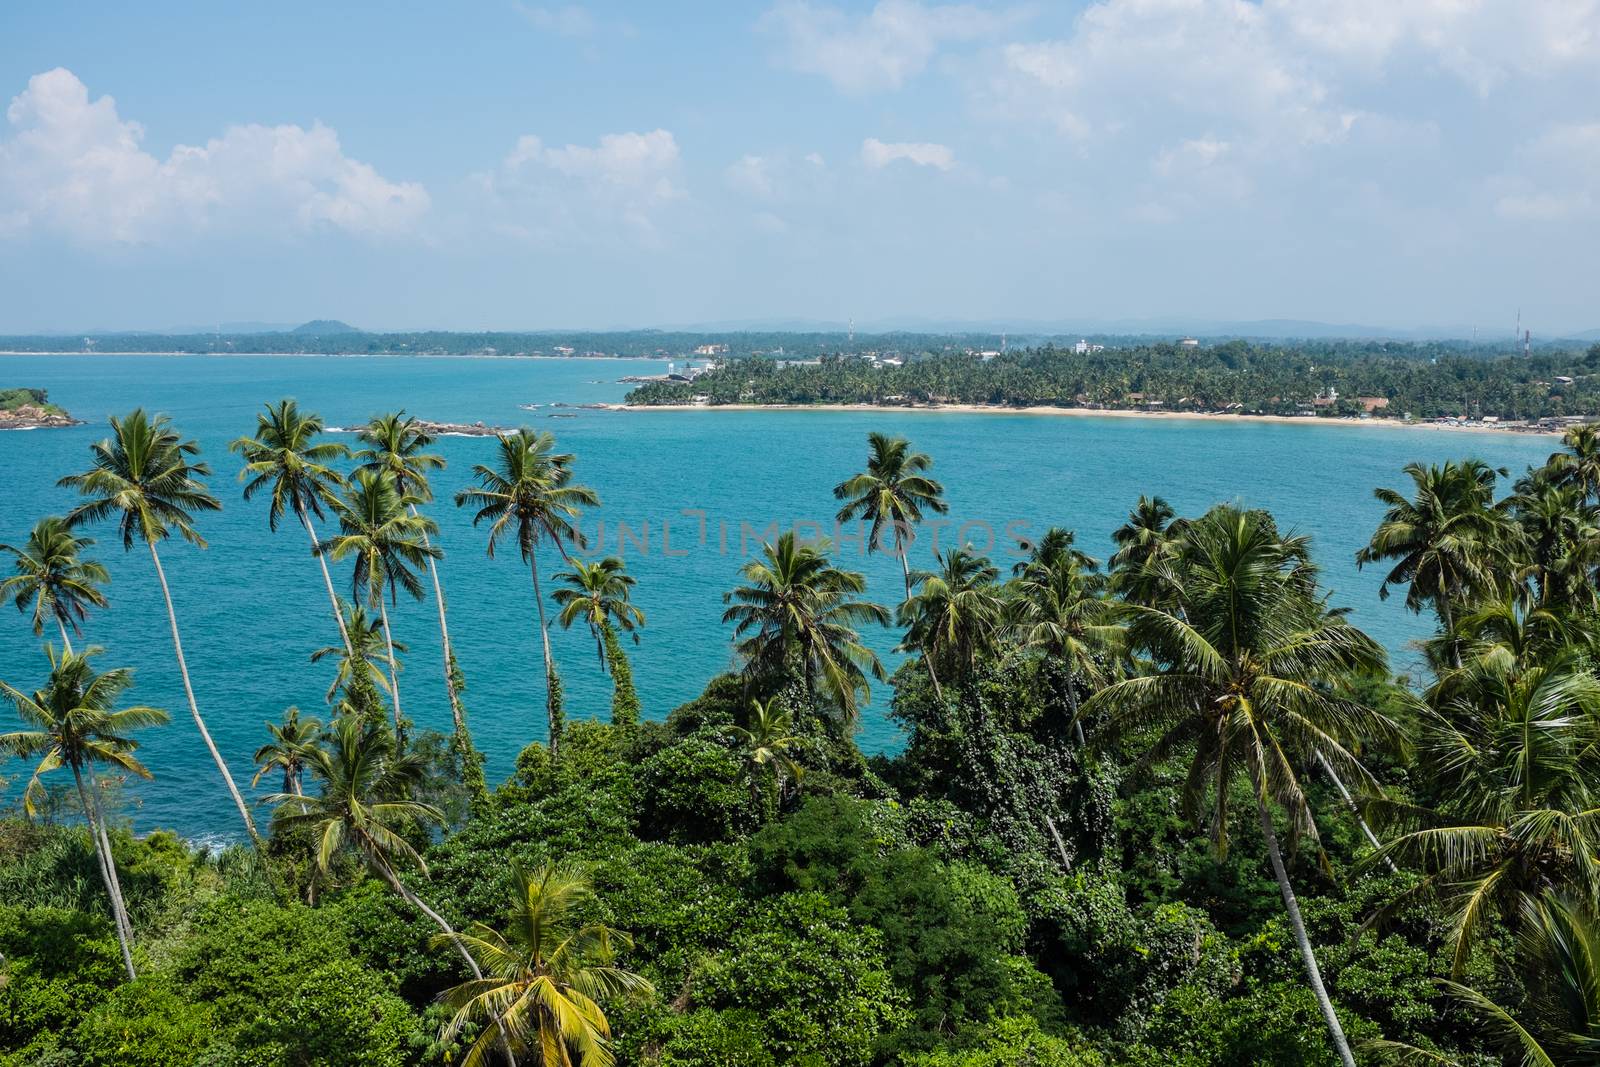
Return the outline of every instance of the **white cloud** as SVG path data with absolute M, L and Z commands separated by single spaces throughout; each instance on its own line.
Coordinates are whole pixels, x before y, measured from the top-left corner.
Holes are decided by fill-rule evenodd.
M 783 37 L 782 61 L 794 70 L 824 76 L 841 91 L 855 93 L 899 88 L 925 68 L 943 44 L 981 39 L 996 34 L 1016 19 L 968 5 L 927 5 L 911 0 L 881 0 L 865 15 L 854 17 L 836 8 L 814 5 L 803 0 L 787 0 L 771 9 L 761 21 L 764 28 Z
M 518 3 L 515 7 L 533 27 L 539 30 L 567 37 L 587 37 L 596 32 L 597 24 L 593 16 L 584 8 L 575 4 L 553 7 L 536 6 Z
M 761 199 L 769 199 L 774 195 L 775 189 L 770 160 L 756 155 L 745 155 L 726 169 L 725 176 L 729 185 L 736 190 Z
M 930 166 L 943 171 L 949 171 L 954 165 L 954 153 L 948 146 L 935 143 L 914 143 L 910 142 L 886 143 L 874 138 L 868 138 L 862 142 L 861 153 L 862 162 L 870 169 L 880 169 L 898 161 L 904 161 L 923 166 Z
M 142 149 L 143 129 L 137 122 L 122 119 L 111 96 L 90 100 L 86 85 L 67 69 L 59 68 L 31 77 L 27 89 L 11 101 L 6 113 L 12 136 L 0 142 L 0 232 L 57 232 L 88 243 L 152 243 L 205 233 L 307 231 L 325 226 L 364 236 L 390 235 L 409 230 L 429 208 L 429 195 L 420 184 L 389 181 L 369 165 L 345 156 L 334 131 L 324 125 L 233 126 L 201 146 L 177 145 L 164 161 Z
M 1167 177 L 1188 175 L 1212 166 L 1228 153 L 1230 147 L 1229 142 L 1206 138 L 1188 140 L 1160 152 L 1153 163 L 1153 168 L 1157 173 Z
M 506 231 L 537 240 L 576 238 L 606 229 L 619 219 L 639 238 L 655 241 L 657 209 L 686 196 L 679 183 L 680 155 L 674 135 L 663 128 L 645 133 L 627 132 L 603 135 L 595 145 L 546 146 L 537 135 L 522 136 L 497 171 L 477 176 L 477 182 L 497 212 Z
M 1552 124 L 1515 152 L 1516 172 L 1497 177 L 1490 185 L 1498 191 L 1494 208 L 1500 216 L 1519 221 L 1551 222 L 1600 217 L 1600 121 Z

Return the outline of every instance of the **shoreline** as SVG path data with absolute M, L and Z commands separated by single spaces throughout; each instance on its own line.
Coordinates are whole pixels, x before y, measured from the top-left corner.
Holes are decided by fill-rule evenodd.
M 1365 419 L 1294 415 L 1254 415 L 1234 413 L 1181 412 L 1046 406 L 1014 407 L 973 404 L 950 404 L 935 406 L 906 406 L 863 404 L 695 404 L 637 405 L 624 403 L 612 406 L 614 410 L 633 412 L 662 411 L 762 411 L 877 412 L 944 414 L 975 414 L 1197 421 L 1229 424 L 1265 423 L 1401 430 L 1427 430 L 1466 433 L 1510 434 L 1528 436 L 1560 436 L 1565 430 L 1516 424 L 1496 425 L 1413 422 L 1375 418 Z

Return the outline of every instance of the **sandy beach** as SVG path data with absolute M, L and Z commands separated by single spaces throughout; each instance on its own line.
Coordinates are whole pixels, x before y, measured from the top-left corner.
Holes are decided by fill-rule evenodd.
M 969 404 L 951 404 L 935 406 L 910 406 L 831 404 L 726 404 L 634 405 L 620 404 L 611 406 L 620 411 L 821 411 L 842 412 L 882 411 L 899 413 L 952 414 L 977 414 L 1199 421 L 1221 423 L 1276 423 L 1358 428 L 1419 429 L 1464 433 L 1481 433 L 1559 436 L 1563 430 L 1531 427 L 1524 424 L 1458 424 L 1431 422 L 1405 422 L 1394 419 L 1371 418 L 1367 419 L 1221 413 L 1117 410 L 1048 406 L 1013 407 Z

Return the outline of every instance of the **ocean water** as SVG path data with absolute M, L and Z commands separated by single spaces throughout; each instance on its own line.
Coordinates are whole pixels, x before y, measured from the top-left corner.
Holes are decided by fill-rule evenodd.
M 1163 495 L 1184 515 L 1223 501 L 1272 508 L 1284 527 L 1309 534 L 1335 603 L 1389 648 L 1398 668 L 1416 661 L 1409 647 L 1429 626 L 1378 594 L 1381 573 L 1352 563 L 1381 513 L 1371 489 L 1400 483 L 1403 463 L 1474 456 L 1517 473 L 1555 447 L 1550 438 L 1363 427 L 913 412 L 687 411 L 615 412 L 549 407 L 620 400 L 628 388 L 616 378 L 665 369 L 647 361 L 258 356 L 192 357 L 0 356 L 0 386 L 39 386 L 89 425 L 73 429 L 0 433 L 0 541 L 20 543 L 37 517 L 66 511 L 76 501 L 55 479 L 87 467 L 89 444 L 105 435 L 105 417 L 139 406 L 171 415 L 183 433 L 201 443 L 223 511 L 201 518 L 207 550 L 169 541 L 162 550 L 201 710 L 241 785 L 252 775 L 251 754 L 289 704 L 320 715 L 331 667 L 309 663 L 311 650 L 338 642 L 321 580 L 302 531 L 291 524 L 270 534 L 264 504 L 242 502 L 230 440 L 253 429 L 261 404 L 288 396 L 340 427 L 398 408 L 432 420 L 530 426 L 553 432 L 604 503 L 582 526 L 606 554 L 621 553 L 639 582 L 634 598 L 649 618 L 640 643 L 628 647 L 647 717 L 658 718 L 697 694 L 711 675 L 735 663 L 721 598 L 771 525 L 834 533 L 832 486 L 862 467 L 869 430 L 904 434 L 933 458 L 952 510 L 938 541 L 971 540 L 1007 569 L 1015 557 L 1008 534 L 1066 524 L 1092 554 L 1108 555 L 1111 535 L 1140 493 Z M 484 535 L 449 498 L 470 481 L 472 464 L 492 461 L 493 440 L 449 436 L 437 443 L 449 466 L 434 479 L 442 574 L 472 729 L 494 778 L 503 777 L 520 747 L 545 735 L 542 676 L 529 574 L 512 553 L 486 558 Z M 135 700 L 169 709 L 173 725 L 142 734 L 142 755 L 157 777 L 126 789 L 127 814 L 138 828 L 168 827 L 194 838 L 237 837 L 237 818 L 188 714 L 148 553 L 124 551 L 107 525 L 94 552 L 112 571 L 111 608 L 90 618 L 84 641 L 107 649 L 100 665 L 136 667 Z M 396 639 L 410 644 L 401 683 L 406 712 L 422 727 L 449 729 L 433 604 L 403 601 L 393 616 Z M 553 636 L 572 718 L 608 715 L 610 690 L 586 630 L 557 631 Z M 7 606 L 0 613 L 0 678 L 27 691 L 42 683 L 48 665 L 24 618 Z M 873 597 L 891 606 L 902 592 L 898 563 L 887 555 L 864 555 L 859 540 L 841 545 L 840 562 L 867 573 Z M 859 742 L 870 753 L 900 745 L 881 687 L 863 714 Z M 0 804 L 19 797 L 27 768 L 0 763 Z M 891 664 L 895 633 L 875 630 L 866 638 Z M 548 550 L 540 561 L 547 594 L 561 562 Z M 931 563 L 932 530 L 914 548 L 913 566 Z

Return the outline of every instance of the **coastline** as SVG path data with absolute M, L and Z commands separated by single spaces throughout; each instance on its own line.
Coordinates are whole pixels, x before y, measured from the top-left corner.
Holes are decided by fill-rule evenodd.
M 1406 422 L 1393 419 L 1330 418 L 1317 416 L 1155 411 L 1045 406 L 1017 407 L 971 404 L 950 404 L 935 406 L 906 406 L 830 403 L 826 404 L 730 404 L 612 405 L 614 410 L 633 412 L 660 411 L 760 411 L 768 410 L 840 412 L 882 411 L 900 413 L 953 414 L 976 414 L 1198 421 L 1218 423 L 1270 423 L 1358 428 L 1415 429 L 1465 433 L 1509 434 L 1559 437 L 1564 430 L 1515 424 L 1497 425 Z

